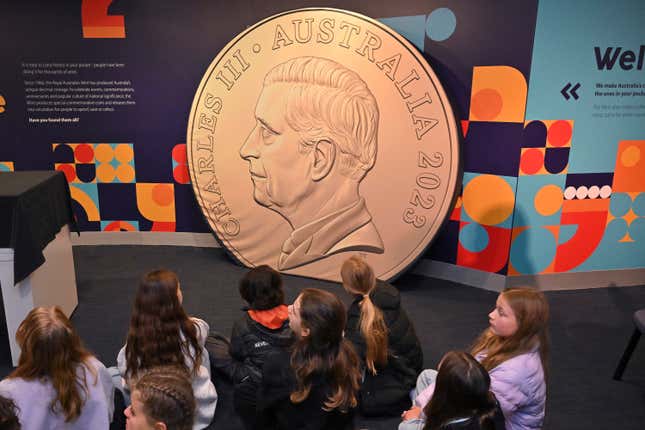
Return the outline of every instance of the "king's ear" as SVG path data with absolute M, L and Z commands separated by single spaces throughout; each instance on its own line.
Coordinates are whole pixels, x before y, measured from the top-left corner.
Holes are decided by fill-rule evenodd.
M 156 422 L 155 422 L 153 426 L 154 430 L 167 430 L 167 427 L 165 423 L 158 421 Z
M 313 180 L 317 181 L 321 180 L 327 176 L 331 170 L 335 161 L 336 153 L 336 146 L 332 141 L 326 140 L 319 140 L 314 147 L 314 163 L 312 171 Z

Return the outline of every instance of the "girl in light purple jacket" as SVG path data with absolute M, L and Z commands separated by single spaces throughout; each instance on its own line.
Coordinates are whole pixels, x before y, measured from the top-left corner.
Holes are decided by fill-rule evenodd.
M 489 315 L 490 327 L 485 330 L 475 342 L 471 352 L 489 373 L 491 378 L 491 389 L 497 398 L 505 417 L 506 430 L 528 430 L 541 429 L 544 420 L 546 396 L 545 376 L 549 345 L 547 329 L 549 308 L 543 293 L 531 288 L 511 288 L 503 291 L 498 297 L 495 309 Z M 432 398 L 437 371 L 428 369 L 423 371 L 417 381 L 417 388 L 412 392 L 413 404 L 412 408 L 402 414 L 404 421 L 399 425 L 399 430 L 414 430 L 423 428 L 425 420 L 422 410 Z

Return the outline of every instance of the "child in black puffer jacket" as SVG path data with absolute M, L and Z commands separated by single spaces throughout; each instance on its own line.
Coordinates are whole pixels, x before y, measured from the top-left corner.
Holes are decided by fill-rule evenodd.
M 257 392 L 262 380 L 262 368 L 267 356 L 273 352 L 290 347 L 293 342 L 293 334 L 289 326 L 287 307 L 284 303 L 284 295 L 280 274 L 267 265 L 263 265 L 250 270 L 239 282 L 239 293 L 248 306 L 244 308 L 244 315 L 234 323 L 230 341 L 222 336 L 212 333 L 207 342 L 206 347 L 209 352 L 214 373 L 222 374 L 231 380 L 234 386 L 234 400 L 235 408 L 247 428 L 255 428 L 254 422 Z
M 361 257 L 353 256 L 344 262 L 341 269 L 341 276 L 344 289 L 354 295 L 355 299 L 348 309 L 345 337 L 353 343 L 362 361 L 364 373 L 359 399 L 360 410 L 364 416 L 399 415 L 401 410 L 408 407 L 410 390 L 415 387 L 417 376 L 423 367 L 423 353 L 412 322 L 402 306 L 399 293 L 393 286 L 376 280 L 373 270 Z

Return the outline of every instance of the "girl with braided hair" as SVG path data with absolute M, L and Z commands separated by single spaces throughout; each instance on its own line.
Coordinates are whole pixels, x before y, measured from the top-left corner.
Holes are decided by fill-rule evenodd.
M 164 366 L 145 370 L 133 386 L 131 405 L 124 412 L 126 419 L 126 430 L 188 430 L 192 429 L 195 416 L 195 399 L 190 381 L 190 377 L 183 368 Z
M 413 325 L 401 305 L 399 292 L 391 285 L 377 281 L 371 267 L 361 258 L 354 256 L 345 261 L 341 268 L 341 276 L 344 289 L 355 297 L 348 310 L 345 337 L 353 343 L 361 359 L 363 375 L 359 401 L 359 406 L 363 415 L 397 415 L 409 405 L 409 391 L 414 388 L 417 377 L 423 367 L 423 353 Z
M 217 392 L 211 379 L 209 355 L 204 346 L 209 329 L 208 323 L 198 318 L 189 317 L 182 306 L 183 296 L 176 273 L 166 270 L 155 270 L 143 276 L 136 296 L 125 346 L 120 351 L 117 358 L 118 372 L 113 379 L 117 388 L 123 391 L 126 404 L 129 403 L 128 389 L 132 389 L 132 381 L 136 381 L 142 372 L 154 367 L 163 366 L 177 366 L 184 369 L 190 376 L 196 403 L 195 421 L 193 428 L 197 430 L 207 427 L 214 417 L 217 400 Z

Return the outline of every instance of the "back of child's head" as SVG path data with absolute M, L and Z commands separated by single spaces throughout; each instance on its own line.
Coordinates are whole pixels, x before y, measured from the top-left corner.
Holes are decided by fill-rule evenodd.
M 198 335 L 196 326 L 186 313 L 181 303 L 180 296 L 179 281 L 176 274 L 168 270 L 160 269 L 149 272 L 142 277 L 135 299 L 126 344 L 126 351 L 127 372 L 129 378 L 136 378 L 138 371 L 158 366 L 169 365 L 175 365 L 189 369 L 185 362 L 188 356 L 193 362 L 193 371 L 197 372 L 197 368 L 201 362 L 202 349 L 198 341 Z M 189 344 L 194 352 L 190 353 Z
M 246 273 L 239 283 L 239 292 L 242 299 L 246 301 L 251 309 L 256 310 L 266 310 L 284 304 L 284 292 L 282 286 L 282 279 L 279 273 L 267 265 L 262 265 L 252 269 Z
M 18 416 L 18 411 L 16 406 L 12 399 L 0 396 L 0 430 L 20 430 L 21 427 Z
M 16 333 L 16 340 L 21 349 L 18 367 L 10 376 L 23 378 L 28 380 L 46 378 L 50 381 L 57 395 L 51 405 L 52 412 L 62 412 L 65 417 L 66 421 L 72 421 L 80 415 L 85 399 L 80 390 L 87 392 L 87 383 L 85 371 L 81 381 L 77 381 L 77 368 L 90 354 L 85 350 L 79 337 L 71 323 L 59 307 L 37 307 L 30 311 L 19 327 Z M 95 370 L 90 367 L 89 371 L 95 375 Z
M 373 374 L 377 374 L 377 365 L 383 366 L 387 363 L 388 345 L 388 332 L 382 311 L 371 301 L 370 294 L 376 286 L 376 279 L 373 270 L 365 260 L 357 256 L 352 256 L 344 262 L 341 268 L 341 277 L 344 288 L 350 293 L 363 296 L 360 305 L 360 311 L 359 328 L 366 344 L 366 364 L 369 371 Z
M 151 315 L 169 315 L 177 313 L 182 307 L 179 298 L 179 281 L 176 274 L 171 271 L 163 269 L 159 269 L 147 273 L 141 278 L 135 301 L 135 310 L 140 313 Z
M 485 368 L 490 370 L 510 358 L 533 350 L 538 348 L 544 371 L 547 371 L 547 364 L 549 348 L 548 326 L 549 312 L 549 305 L 543 293 L 536 288 L 526 287 L 514 287 L 503 290 L 500 295 L 508 304 L 512 310 L 517 323 L 517 330 L 510 336 L 503 338 L 492 333 L 490 329 L 483 332 L 473 348 L 473 353 L 485 352 L 486 356 L 482 362 Z
M 459 351 L 452 351 L 444 355 L 439 366 L 433 397 L 423 410 L 427 417 L 425 429 L 430 430 L 441 429 L 449 422 L 457 418 L 470 417 L 478 422 L 480 429 L 494 429 L 493 419 L 496 408 L 496 400 L 490 389 L 490 378 L 488 373 L 481 364 L 468 353 Z
M 345 307 L 338 297 L 330 292 L 313 288 L 304 288 L 290 309 L 295 313 L 301 327 L 308 331 L 307 336 L 298 336 L 291 355 L 291 366 L 295 374 L 296 386 L 289 399 L 294 403 L 300 403 L 309 396 L 313 376 L 323 375 L 330 388 L 330 395 L 324 403 L 323 409 L 327 410 L 338 409 L 344 412 L 357 405 L 357 397 L 360 384 L 360 377 L 358 356 L 350 342 L 343 337 L 347 317 Z
M 352 256 L 346 260 L 341 267 L 341 276 L 343 285 L 350 293 L 364 295 L 370 293 L 376 284 L 376 279 L 373 270 L 365 260 L 357 256 Z
M 150 422 L 159 423 L 164 423 L 167 430 L 190 430 L 193 426 L 196 405 L 194 395 L 189 376 L 183 369 L 176 367 L 164 366 L 162 367 L 152 368 L 143 373 L 133 386 L 133 395 L 136 391 L 143 406 L 143 412 Z
M 81 341 L 69 320 L 59 307 L 38 307 L 31 310 L 20 325 L 16 333 L 16 340 L 21 349 L 21 353 L 19 361 L 19 368 L 29 368 L 34 377 L 39 376 L 49 376 L 60 367 L 75 366 L 84 358 L 84 351 L 81 346 Z

